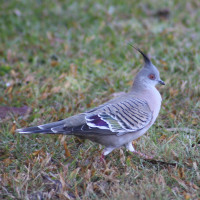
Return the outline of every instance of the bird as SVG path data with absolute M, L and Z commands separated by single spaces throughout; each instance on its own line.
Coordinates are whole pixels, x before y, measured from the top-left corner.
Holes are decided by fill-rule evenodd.
M 156 87 L 157 84 L 165 85 L 164 81 L 160 78 L 159 70 L 153 64 L 150 59 L 143 51 L 136 47 L 131 45 L 134 48 L 143 56 L 144 64 L 141 70 L 136 75 L 131 88 L 128 92 L 114 98 L 94 108 L 89 109 L 84 112 L 67 118 L 62 120 L 37 126 L 18 129 L 16 131 L 21 134 L 34 134 L 38 133 L 43 134 L 55 134 L 72 135 L 82 139 L 88 139 L 104 146 L 102 153 L 102 159 L 114 150 L 125 146 L 127 150 L 144 158 L 148 159 L 153 158 L 135 150 L 132 142 L 146 133 L 149 128 L 153 125 L 159 113 L 161 106 L 162 98 Z

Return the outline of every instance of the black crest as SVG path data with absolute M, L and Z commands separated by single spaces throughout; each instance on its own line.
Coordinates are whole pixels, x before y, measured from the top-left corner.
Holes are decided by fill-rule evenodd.
M 140 52 L 143 57 L 146 64 L 150 64 L 151 62 L 147 55 L 140 50 L 140 49 L 136 47 L 131 44 L 128 44 L 135 49 L 139 52 Z

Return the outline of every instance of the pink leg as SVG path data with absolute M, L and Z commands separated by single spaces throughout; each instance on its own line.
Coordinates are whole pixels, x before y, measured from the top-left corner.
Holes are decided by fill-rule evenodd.
M 100 157 L 101 158 L 98 158 L 97 162 L 102 165 L 105 165 L 106 167 L 106 162 L 104 154 L 102 153 Z
M 103 164 L 105 161 L 105 157 L 103 153 L 102 152 L 100 159 L 100 160 Z
M 132 142 L 130 142 L 126 144 L 126 148 L 130 151 L 134 153 L 136 155 L 137 155 L 142 158 L 151 160 L 152 158 L 153 160 L 154 156 L 148 156 L 143 153 L 140 152 L 135 150 L 135 148 L 133 146 Z
M 115 149 L 116 148 L 110 147 L 106 147 L 103 151 L 100 158 L 100 162 L 104 163 L 105 165 L 106 163 L 105 156 L 107 155 Z

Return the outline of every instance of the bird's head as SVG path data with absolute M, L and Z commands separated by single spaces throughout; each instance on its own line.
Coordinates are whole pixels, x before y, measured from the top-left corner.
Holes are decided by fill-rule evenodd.
M 136 86 L 148 88 L 153 86 L 154 87 L 158 84 L 165 85 L 164 81 L 161 80 L 159 72 L 157 68 L 153 65 L 151 61 L 148 57 L 148 56 L 144 54 L 141 50 L 131 45 L 134 48 L 138 51 L 140 52 L 143 57 L 144 61 L 144 66 L 138 73 L 135 78 L 133 85 L 134 88 Z

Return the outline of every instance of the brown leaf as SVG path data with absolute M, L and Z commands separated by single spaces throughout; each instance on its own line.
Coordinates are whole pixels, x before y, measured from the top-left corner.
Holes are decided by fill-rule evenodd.
M 13 161 L 9 158 L 7 158 L 3 160 L 3 163 L 6 165 L 4 166 L 9 166 L 12 162 Z
M 185 200 L 190 200 L 191 199 L 191 195 L 189 193 L 185 192 L 183 193 Z
M 174 120 L 176 116 L 172 113 L 169 114 L 170 118 Z
M 65 107 L 61 107 L 59 111 L 61 113 L 65 113 L 66 112 L 66 108 Z
M 160 142 L 164 141 L 167 137 L 167 135 L 163 135 L 159 138 L 158 139 L 159 143 Z
M 169 92 L 171 97 L 173 97 L 177 96 L 179 92 L 178 91 L 177 89 L 170 88 Z
M 51 62 L 51 66 L 54 67 L 59 65 L 59 62 L 55 60 L 52 60 Z
M 44 153 L 44 151 L 45 150 L 41 149 L 39 150 L 38 150 L 32 153 L 33 156 L 38 156 L 41 152 Z
M 184 169 L 182 168 L 178 168 L 178 172 L 179 178 L 184 179 L 185 177 Z
M 101 64 L 103 60 L 101 59 L 96 59 L 94 62 L 95 65 Z
M 67 145 L 65 141 L 63 143 L 64 146 L 65 152 L 66 157 L 70 157 L 71 155 L 67 147 Z
M 163 61 L 165 60 L 160 60 L 160 62 L 164 67 L 168 66 L 167 62 Z M 167 69 L 168 69 L 168 68 L 167 67 Z
M 23 127 L 27 127 L 29 125 L 27 121 L 23 120 L 20 121 L 20 126 Z
M 10 94 L 11 93 L 13 89 L 13 85 L 11 85 L 8 87 L 7 88 L 5 91 L 6 94 Z
M 16 123 L 13 123 L 12 127 L 10 131 L 14 136 L 16 128 Z
M 199 124 L 199 119 L 195 118 L 197 119 L 193 119 L 192 121 L 192 125 L 197 126 L 195 125 Z
M 0 97 L 0 103 L 6 103 L 6 100 L 2 97 Z

